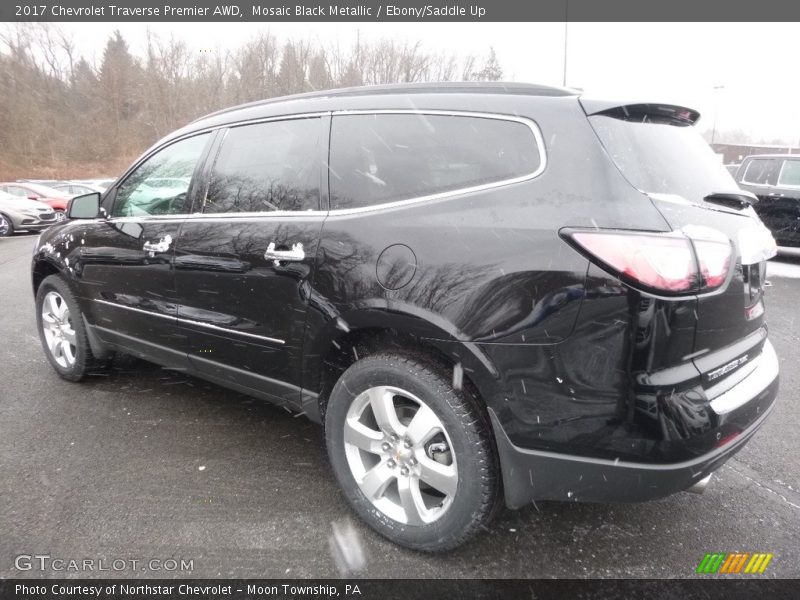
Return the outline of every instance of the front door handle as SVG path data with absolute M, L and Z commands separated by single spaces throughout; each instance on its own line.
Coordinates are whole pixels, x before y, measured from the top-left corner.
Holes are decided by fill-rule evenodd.
M 270 242 L 264 255 L 265 259 L 273 261 L 274 266 L 279 267 L 281 261 L 301 261 L 305 259 L 305 255 L 302 243 L 293 244 L 291 250 L 276 250 L 276 245 L 274 242 Z
M 163 253 L 168 251 L 170 247 L 173 240 L 170 235 L 166 235 L 157 242 L 146 241 L 143 246 L 143 250 L 150 253 L 152 256 L 156 253 Z

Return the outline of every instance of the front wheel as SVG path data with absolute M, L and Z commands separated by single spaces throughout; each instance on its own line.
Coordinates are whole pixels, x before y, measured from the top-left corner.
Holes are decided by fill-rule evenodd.
M 0 214 L 0 237 L 7 237 L 13 235 L 14 231 L 13 224 L 10 219 L 1 213 Z
M 52 366 L 62 378 L 72 381 L 79 381 L 90 372 L 96 370 L 102 366 L 93 355 L 87 338 L 85 326 L 77 300 L 66 282 L 59 275 L 51 275 L 44 279 L 37 290 L 36 299 L 37 322 L 40 339 L 46 355 Z
M 356 362 L 346 370 L 331 392 L 325 419 L 327 449 L 334 472 L 351 506 L 370 526 L 393 542 L 413 549 L 432 552 L 450 549 L 463 543 L 490 520 L 497 505 L 499 491 L 497 460 L 486 416 L 467 393 L 453 389 L 445 369 L 425 359 L 387 353 L 370 356 Z

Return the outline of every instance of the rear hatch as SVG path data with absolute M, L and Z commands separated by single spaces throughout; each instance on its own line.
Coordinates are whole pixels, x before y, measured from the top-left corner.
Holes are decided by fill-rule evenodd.
M 730 174 L 693 126 L 699 117 L 698 113 L 686 108 L 668 105 L 640 104 L 617 106 L 581 99 L 592 126 L 608 154 L 626 179 L 636 188 L 649 197 L 673 230 L 727 237 L 731 241 L 732 253 L 727 282 L 719 289 L 697 296 L 696 328 L 693 358 L 707 386 L 715 385 L 749 363 L 759 355 L 766 339 L 763 301 L 767 259 L 775 254 L 775 241 L 751 208 L 755 197 L 739 188 Z

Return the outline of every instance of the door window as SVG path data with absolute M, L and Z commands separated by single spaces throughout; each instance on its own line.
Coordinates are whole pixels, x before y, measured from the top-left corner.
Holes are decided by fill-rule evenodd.
M 774 159 L 752 159 L 747 166 L 742 178 L 742 182 L 746 184 L 759 185 L 775 185 L 775 173 L 777 169 L 778 161 Z
M 319 118 L 305 118 L 269 122 L 233 127 L 226 134 L 213 170 L 204 207 L 205 213 L 292 211 L 318 210 L 320 191 L 319 149 L 321 128 Z
M 190 207 L 189 189 L 193 174 L 210 135 L 206 133 L 178 141 L 152 155 L 136 168 L 117 189 L 112 215 L 116 217 L 128 216 L 171 215 L 188 213 Z

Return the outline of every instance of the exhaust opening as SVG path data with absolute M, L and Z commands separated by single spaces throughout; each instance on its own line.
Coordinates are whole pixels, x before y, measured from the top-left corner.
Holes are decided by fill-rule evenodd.
M 697 494 L 702 494 L 705 490 L 712 476 L 711 473 L 705 477 L 703 479 L 699 480 L 686 490 L 686 491 Z

